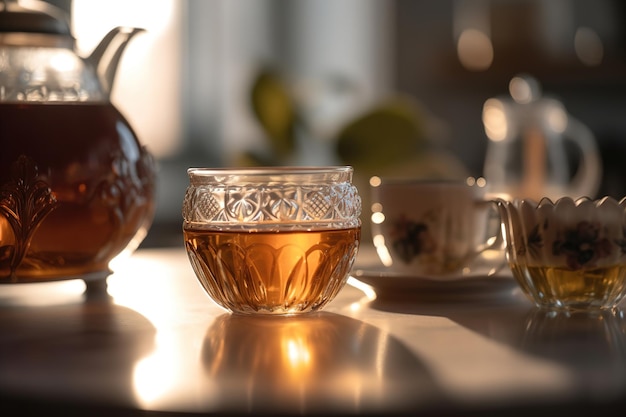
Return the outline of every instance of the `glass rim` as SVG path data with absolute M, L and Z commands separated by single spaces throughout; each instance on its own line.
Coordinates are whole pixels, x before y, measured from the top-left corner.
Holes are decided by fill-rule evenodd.
M 282 175 L 286 174 L 293 175 L 305 175 L 325 173 L 348 173 L 353 171 L 353 167 L 349 165 L 335 165 L 331 166 L 270 166 L 248 167 L 220 167 L 216 168 L 202 167 L 191 167 L 186 170 L 189 176 L 209 176 L 232 175 L 244 175 L 248 176 L 261 175 Z

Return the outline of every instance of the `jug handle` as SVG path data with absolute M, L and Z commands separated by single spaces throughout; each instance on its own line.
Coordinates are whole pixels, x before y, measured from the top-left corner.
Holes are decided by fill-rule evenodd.
M 591 130 L 584 124 L 573 117 L 569 116 L 567 126 L 565 133 L 566 138 L 573 141 L 579 148 L 581 152 L 580 163 L 570 185 L 570 192 L 572 196 L 579 197 L 586 196 L 590 198 L 595 198 L 601 182 L 602 164 L 595 138 Z

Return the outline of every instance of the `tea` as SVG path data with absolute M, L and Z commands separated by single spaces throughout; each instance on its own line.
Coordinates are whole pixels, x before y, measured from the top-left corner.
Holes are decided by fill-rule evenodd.
M 548 305 L 559 305 L 563 307 L 576 307 L 593 306 L 597 304 L 611 304 L 616 300 L 620 299 L 626 291 L 626 266 L 620 265 L 575 270 L 561 267 L 545 266 L 523 266 L 512 264 L 510 266 L 515 276 L 520 277 L 525 277 L 525 270 L 533 282 L 532 286 L 526 283 L 524 279 L 519 280 L 525 291 L 535 294 L 534 298 Z
M 344 229 L 329 229 L 297 231 L 225 231 L 184 228 L 184 239 L 192 265 L 202 285 L 211 297 L 227 309 L 239 312 L 260 312 L 277 313 L 311 311 L 318 310 L 332 299 L 343 286 L 355 259 L 360 240 L 360 227 Z
M 121 114 L 110 103 L 98 104 L 73 104 L 1 103 L 0 108 L 0 235 L 0 282 L 25 282 L 109 274 L 108 262 L 127 247 L 138 244 L 151 222 L 154 209 L 154 170 L 152 158 L 140 145 L 136 136 Z

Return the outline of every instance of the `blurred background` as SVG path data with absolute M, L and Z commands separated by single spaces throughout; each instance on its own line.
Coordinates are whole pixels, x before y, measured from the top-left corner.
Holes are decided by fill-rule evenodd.
M 569 114 L 592 132 L 601 164 L 600 181 L 594 193 L 620 198 L 626 195 L 626 82 L 626 2 L 615 0 L 311 0 L 47 0 L 69 12 L 79 51 L 86 56 L 110 28 L 121 24 L 148 29 L 129 44 L 120 64 L 112 99 L 158 161 L 157 214 L 143 247 L 182 245 L 180 210 L 187 182 L 186 168 L 193 166 L 218 167 L 227 166 L 352 164 L 355 168 L 355 181 L 363 194 L 370 175 L 397 175 L 433 178 L 483 177 L 489 144 L 502 139 L 487 128 L 501 119 L 486 120 L 485 103 L 490 99 L 508 97 L 510 81 L 520 74 L 531 75 L 542 93 L 558 100 Z M 569 151 L 573 172 L 577 168 L 575 155 Z

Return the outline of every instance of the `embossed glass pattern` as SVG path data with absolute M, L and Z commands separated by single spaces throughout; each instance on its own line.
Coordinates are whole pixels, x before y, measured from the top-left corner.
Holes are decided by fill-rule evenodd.
M 324 228 L 354 227 L 358 224 L 361 207 L 361 200 L 355 187 L 351 184 L 352 170 L 343 167 L 330 169 L 314 168 L 301 168 L 297 170 L 286 168 L 273 168 L 266 173 L 262 169 L 240 170 L 227 175 L 225 170 L 189 169 L 191 183 L 187 190 L 183 207 L 183 216 L 186 223 L 205 223 L 201 226 L 205 228 L 210 221 L 210 228 L 218 228 L 222 226 L 245 226 L 290 228 L 297 224 L 299 228 L 314 226 Z
M 192 169 L 188 171 L 190 182 L 183 204 L 183 227 L 186 247 L 192 267 L 208 295 L 223 307 L 233 312 L 274 314 L 297 313 L 318 310 L 332 300 L 344 285 L 357 253 L 360 241 L 360 229 L 361 199 L 352 182 L 352 167 L 273 167 L 248 169 Z

